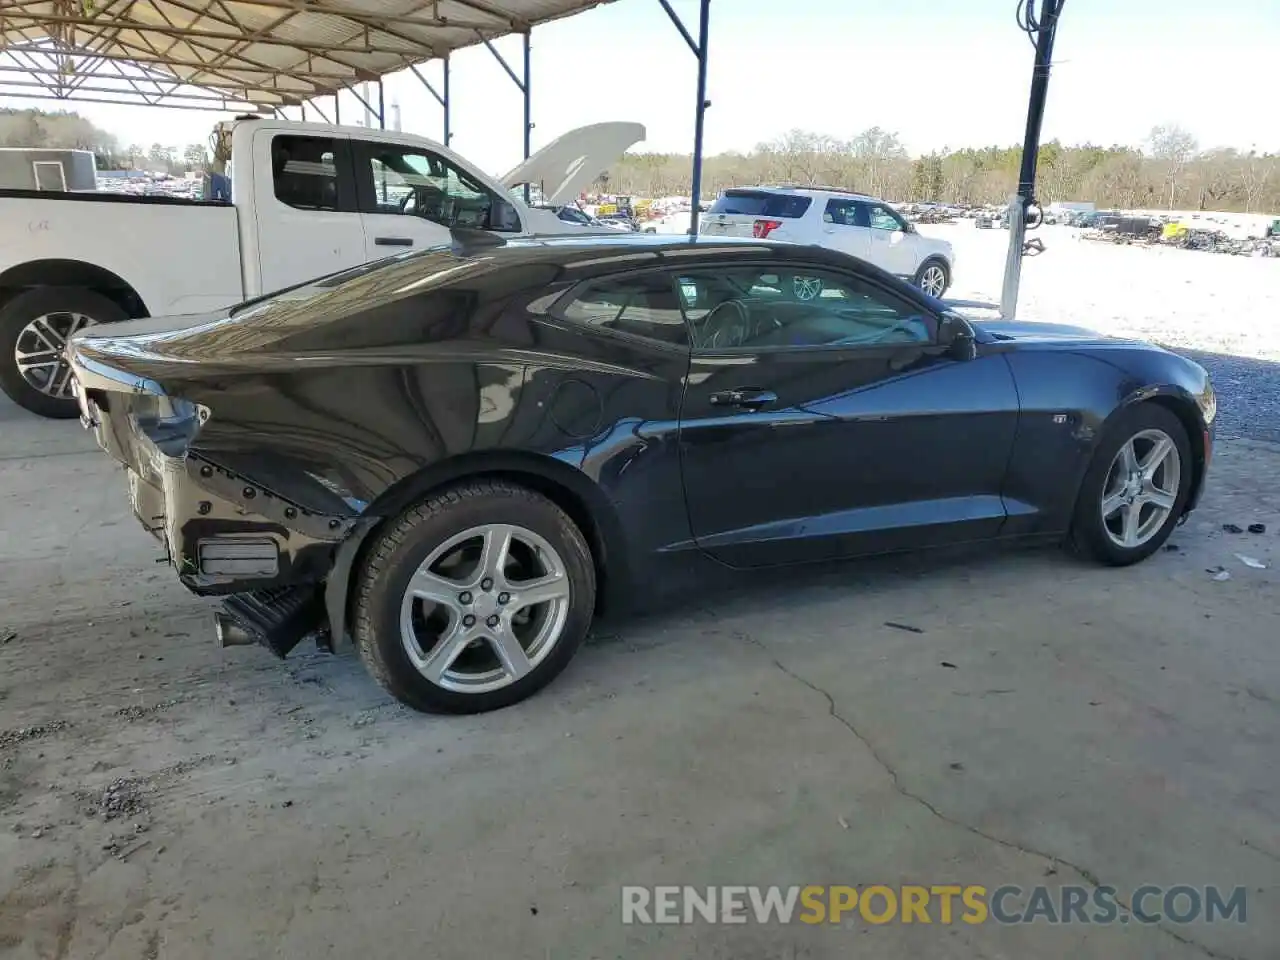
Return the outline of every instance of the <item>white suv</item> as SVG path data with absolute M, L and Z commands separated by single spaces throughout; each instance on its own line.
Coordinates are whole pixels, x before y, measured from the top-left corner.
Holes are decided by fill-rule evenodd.
M 950 285 L 956 257 L 949 242 L 924 236 L 887 203 L 869 196 L 834 189 L 795 187 L 726 188 L 700 220 L 699 234 L 710 236 L 748 236 L 823 246 L 849 254 L 909 280 L 932 296 L 941 297 Z

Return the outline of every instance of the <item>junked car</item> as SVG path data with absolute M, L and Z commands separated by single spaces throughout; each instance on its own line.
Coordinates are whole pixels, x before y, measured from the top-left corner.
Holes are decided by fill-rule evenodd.
M 649 606 L 712 571 L 743 571 L 983 540 L 1064 542 L 1105 564 L 1128 565 L 1153 554 L 1199 501 L 1210 462 L 1216 399 L 1203 367 L 1157 347 L 1057 325 L 969 321 L 923 291 L 866 262 L 824 248 L 766 241 L 634 235 L 511 240 L 457 230 L 452 244 L 396 256 L 214 313 L 96 328 L 76 336 L 69 350 L 83 422 L 125 468 L 133 511 L 164 546 L 180 581 L 194 592 L 223 598 L 217 624 L 224 643 L 258 641 L 283 656 L 306 637 L 335 652 L 354 646 L 374 677 L 401 701 L 423 711 L 476 712 L 516 703 L 545 685 L 568 665 L 597 613 Z

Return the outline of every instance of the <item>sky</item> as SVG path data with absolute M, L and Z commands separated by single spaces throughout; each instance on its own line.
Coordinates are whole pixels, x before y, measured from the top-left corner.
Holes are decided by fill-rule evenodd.
M 873 124 L 898 133 L 912 154 L 947 147 L 1020 144 L 1024 130 L 1033 51 L 1029 40 L 1014 24 L 1016 0 L 712 0 L 705 151 L 745 150 L 795 127 L 847 139 Z M 1193 132 L 1202 145 L 1280 152 L 1280 111 L 1274 104 L 1276 64 L 1280 62 L 1280 0 L 1065 0 L 1043 130 L 1044 140 L 1139 145 L 1153 125 L 1176 123 Z M 696 61 L 656 0 L 621 0 L 535 29 L 532 41 L 533 149 L 574 127 L 607 119 L 645 123 L 649 135 L 639 150 L 688 153 L 693 143 Z M 453 147 L 484 169 L 501 174 L 521 160 L 522 101 L 517 88 L 484 47 L 456 52 L 451 70 Z M 68 104 L 120 138 L 121 145 L 205 143 L 218 113 Z M 410 73 L 386 80 L 387 103 L 400 103 L 401 129 L 438 140 L 443 136 L 441 108 Z M 696 37 L 697 0 L 671 0 Z M 520 63 L 520 39 L 507 37 L 496 44 L 513 65 Z M 342 105 L 347 123 L 359 109 L 349 96 Z M 438 79 L 439 64 L 427 64 L 425 74 Z

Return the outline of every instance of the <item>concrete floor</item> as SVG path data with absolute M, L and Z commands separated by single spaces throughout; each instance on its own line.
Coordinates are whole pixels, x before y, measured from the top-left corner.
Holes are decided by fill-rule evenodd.
M 0 423 L 0 954 L 17 958 L 501 957 L 553 958 L 1151 958 L 1280 956 L 1280 588 L 1279 448 L 1239 441 L 1221 443 L 1205 505 L 1173 538 L 1180 548 L 1119 572 L 1080 564 L 1052 550 L 880 561 L 814 572 L 600 632 L 558 682 L 528 703 L 498 714 L 462 719 L 416 716 L 388 701 L 353 659 L 298 653 L 282 664 L 255 648 L 217 649 L 205 603 L 182 590 L 127 510 L 123 478 L 74 423 L 39 422 L 5 405 Z M 856 916 L 841 926 L 622 926 L 621 886 L 655 884 L 1112 884 L 1123 895 L 1143 883 L 1247 887 L 1247 922 L 1206 925 L 869 925 Z M 1268 524 L 1266 535 L 1223 533 L 1223 522 Z M 1244 566 L 1236 552 L 1268 562 L 1265 571 Z M 1221 564 L 1232 578 L 1216 583 L 1206 569 Z

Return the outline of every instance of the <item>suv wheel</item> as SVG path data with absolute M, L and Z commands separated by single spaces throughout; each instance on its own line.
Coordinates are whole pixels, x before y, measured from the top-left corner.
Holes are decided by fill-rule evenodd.
M 923 291 L 933 297 L 941 297 L 949 287 L 950 281 L 949 269 L 945 263 L 938 259 L 929 259 L 924 262 L 918 270 L 914 279 L 914 284 Z

